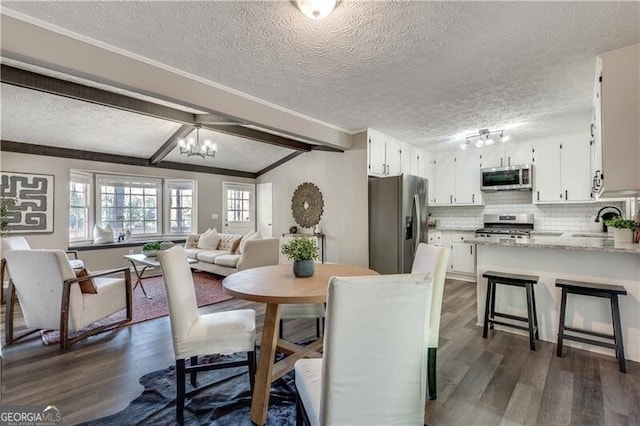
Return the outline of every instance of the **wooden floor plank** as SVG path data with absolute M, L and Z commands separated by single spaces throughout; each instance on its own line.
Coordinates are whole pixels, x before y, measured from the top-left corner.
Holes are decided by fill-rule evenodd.
M 535 352 L 529 350 L 527 337 L 501 331 L 492 331 L 487 339 L 481 338 L 482 329 L 476 325 L 476 284 L 447 279 L 443 301 L 437 373 L 438 399 L 427 403 L 425 419 L 429 425 L 495 425 L 528 424 L 551 425 L 585 424 L 607 425 L 640 424 L 640 363 L 627 361 L 627 375 L 618 372 L 616 358 L 566 347 L 563 358 L 555 357 L 555 344 L 540 341 Z M 31 336 L 24 341 L 4 348 L 1 369 L 1 398 L 3 404 L 53 404 L 62 410 L 65 424 L 73 424 L 105 416 L 120 411 L 143 392 L 138 380 L 142 375 L 168 367 L 174 363 L 169 320 L 164 317 L 92 337 L 78 343 L 67 353 L 59 355 L 57 347 L 44 347 L 38 335 Z M 234 299 L 200 309 L 203 313 L 238 309 L 255 309 L 259 342 L 265 311 L 265 305 Z M 315 338 L 315 320 L 289 320 L 284 323 L 286 340 L 303 341 Z M 17 324 L 24 324 L 19 317 Z

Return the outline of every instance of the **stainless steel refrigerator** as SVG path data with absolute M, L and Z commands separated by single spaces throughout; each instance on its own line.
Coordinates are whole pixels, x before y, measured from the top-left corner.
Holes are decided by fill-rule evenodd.
M 369 207 L 369 267 L 382 274 L 410 273 L 416 250 L 419 243 L 428 241 L 427 216 L 427 194 L 428 188 L 427 179 L 411 175 L 404 174 L 399 176 L 379 177 L 369 177 L 368 187 Z

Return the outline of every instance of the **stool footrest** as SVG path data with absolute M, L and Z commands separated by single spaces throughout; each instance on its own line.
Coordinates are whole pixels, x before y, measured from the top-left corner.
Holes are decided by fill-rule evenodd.
M 604 342 L 588 338 L 586 338 L 578 336 L 574 336 L 565 334 L 562 338 L 566 340 L 571 340 L 579 342 L 584 343 L 590 344 L 616 350 L 617 349 L 615 344 L 613 343 Z
M 611 334 L 600 333 L 582 329 L 566 326 L 564 328 L 565 331 L 569 331 L 579 333 L 591 335 L 598 337 L 611 339 L 615 339 L 615 336 Z
M 528 332 L 529 328 L 527 327 L 509 323 L 500 321 L 489 319 L 489 323 L 510 327 L 523 330 Z M 534 331 L 538 328 L 534 326 Z
M 526 317 L 517 316 L 513 315 L 495 312 L 494 313 L 494 317 L 500 317 L 515 320 L 526 322 L 528 322 L 528 318 Z

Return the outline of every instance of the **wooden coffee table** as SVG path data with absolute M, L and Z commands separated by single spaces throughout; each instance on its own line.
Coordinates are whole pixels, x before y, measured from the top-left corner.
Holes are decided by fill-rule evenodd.
M 292 264 L 261 267 L 238 272 L 224 279 L 222 283 L 226 292 L 234 297 L 267 304 L 260 349 L 260 354 L 252 400 L 251 422 L 263 426 L 266 422 L 271 383 L 292 370 L 297 360 L 306 357 L 321 357 L 323 340 L 320 339 L 304 347 L 278 338 L 278 326 L 280 318 L 280 304 L 322 303 L 326 302 L 328 282 L 331 276 L 352 276 L 379 275 L 375 271 L 359 266 L 336 264 L 316 264 L 314 276 L 306 278 L 296 278 L 292 272 Z M 288 356 L 274 365 L 274 360 L 276 349 Z
M 136 277 L 136 282 L 133 287 L 133 291 L 139 284 L 141 288 L 143 293 L 149 300 L 153 298 L 147 294 L 142 283 L 142 277 L 144 272 L 149 268 L 160 268 L 160 263 L 156 257 L 148 257 L 143 254 L 128 254 L 123 257 L 132 263 Z M 189 258 L 188 259 L 189 264 L 196 263 L 197 260 Z M 137 266 L 142 266 L 142 269 L 139 271 Z

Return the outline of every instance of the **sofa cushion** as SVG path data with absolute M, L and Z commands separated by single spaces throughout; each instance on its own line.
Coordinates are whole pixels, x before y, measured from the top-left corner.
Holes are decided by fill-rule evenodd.
M 185 250 L 186 255 L 188 258 L 197 259 L 197 254 L 202 251 L 204 251 L 202 249 L 194 248 L 189 248 Z
M 215 257 L 214 262 L 214 264 L 227 267 L 234 268 L 236 267 L 241 255 L 235 254 L 226 254 Z
M 247 241 L 254 239 L 260 239 L 262 235 L 258 232 L 254 232 L 256 233 L 249 233 L 244 236 L 243 236 L 238 248 L 237 252 L 241 255 L 243 251 Z
M 220 255 L 231 254 L 227 251 L 213 250 L 202 250 L 196 255 L 196 259 L 203 262 L 214 263 L 214 259 Z
M 220 235 L 215 228 L 212 231 L 208 231 L 201 235 L 198 241 L 197 246 L 198 248 L 208 250 L 217 250 L 221 239 Z
M 234 253 L 238 246 L 242 237 L 241 235 L 231 234 L 219 234 L 221 238 L 220 242 L 218 246 L 218 250 L 223 250 L 231 252 L 229 253 Z

